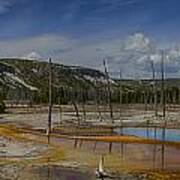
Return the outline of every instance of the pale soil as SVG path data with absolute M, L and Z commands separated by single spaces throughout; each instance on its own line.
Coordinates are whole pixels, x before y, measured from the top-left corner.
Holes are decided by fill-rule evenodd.
M 47 127 L 48 111 L 48 107 L 42 106 L 37 106 L 30 108 L 11 108 L 7 109 L 7 113 L 0 116 L 0 123 L 12 123 L 19 126 L 24 126 L 38 128 L 43 128 Z M 164 122 L 161 116 L 162 112 L 160 108 L 158 112 L 159 116 L 157 119 L 154 115 L 155 113 L 150 106 L 146 112 L 143 105 L 124 105 L 120 107 L 114 105 L 114 120 L 116 125 L 120 125 L 122 121 L 123 125 L 139 125 L 146 124 L 147 121 L 153 124 L 162 123 Z M 92 105 L 85 105 L 86 112 L 86 116 L 84 118 L 84 112 L 83 114 L 81 105 L 79 105 L 80 115 L 80 119 L 82 122 L 86 121 L 86 123 L 100 124 L 104 124 L 111 123 L 110 113 L 108 111 L 108 107 L 101 106 L 101 118 L 96 107 Z M 61 125 L 63 123 L 77 123 L 77 118 L 73 108 L 71 105 L 64 105 L 60 107 L 62 108 L 62 114 L 59 107 L 55 106 L 53 109 L 52 118 L 52 122 L 53 126 Z M 166 119 L 169 125 L 173 127 L 180 128 L 180 106 L 175 106 L 169 105 L 167 108 Z
M 64 155 L 61 159 L 56 151 L 55 155 L 51 154 L 47 160 L 36 161 L 36 157 L 43 156 L 47 149 L 46 140 L 45 136 L 41 136 L 29 134 L 20 134 L 23 138 L 27 138 L 27 141 L 21 141 L 18 133 L 18 140 L 16 137 L 11 140 L 11 135 L 6 134 L 8 138 L 1 137 L 0 145 L 2 145 L 0 148 L 0 156 L 6 154 L 6 156 L 13 157 L 8 159 L 0 158 L 0 179 L 12 179 L 26 180 L 35 179 L 39 180 L 50 179 L 55 180 L 60 178 L 63 179 L 67 179 L 69 174 L 74 180 L 89 179 L 95 179 L 95 173 L 100 157 L 104 154 L 105 162 L 104 169 L 117 177 L 124 179 L 180 179 L 180 150 L 177 148 L 165 147 L 164 162 L 162 165 L 162 146 L 158 145 L 150 145 L 128 144 L 124 143 L 122 149 L 122 143 L 112 143 L 111 153 L 110 150 L 110 143 L 104 142 L 97 142 L 79 141 L 75 149 L 74 144 L 74 140 L 69 140 L 61 138 L 51 138 L 51 142 L 54 147 L 55 144 L 58 151 L 59 147 L 63 151 Z M 9 109 L 7 114 L 0 115 L 0 122 L 6 126 L 9 124 L 13 124 L 17 127 L 42 128 L 47 128 L 47 119 L 48 115 L 46 106 L 39 108 L 33 108 L 29 109 L 25 108 Z M 121 112 L 121 120 L 119 111 L 115 113 L 116 119 L 116 123 L 119 124 L 122 119 L 125 122 L 132 124 L 132 122 L 137 124 L 146 123 L 147 118 L 153 119 L 154 111 L 144 111 L 143 107 L 124 107 Z M 72 112 L 73 108 L 69 106 L 64 106 L 62 116 L 59 112 L 59 108 L 54 108 L 52 117 L 53 121 L 53 126 L 61 125 L 65 123 L 77 121 L 76 114 Z M 180 112 L 180 107 L 177 107 L 168 112 L 168 119 L 175 124 L 178 124 Z M 98 112 L 94 112 L 95 108 L 89 105 L 86 120 L 89 123 L 97 123 Z M 102 112 L 103 120 L 103 124 L 109 122 L 109 112 Z M 27 163 L 23 161 L 28 158 L 32 161 Z M 81 113 L 81 117 L 83 120 L 83 113 Z M 160 117 L 157 122 L 161 120 Z
M 4 138 L 0 137 L 0 158 L 12 159 L 21 158 L 25 159 L 23 158 L 35 157 L 41 154 L 47 150 L 47 146 L 45 145 L 36 144 L 31 142 L 20 142 L 9 139 Z

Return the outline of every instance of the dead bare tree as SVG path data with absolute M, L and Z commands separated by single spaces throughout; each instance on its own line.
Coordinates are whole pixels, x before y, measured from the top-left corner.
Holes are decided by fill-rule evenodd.
M 161 82 L 162 80 L 161 89 L 162 103 L 162 109 L 163 115 L 162 113 L 164 123 L 163 138 L 165 138 L 165 130 L 167 123 L 165 116 L 166 116 L 166 104 L 165 89 L 165 84 L 164 80 L 165 82 L 164 73 L 164 58 L 165 54 L 164 56 L 164 51 L 162 51 L 162 55 L 161 68 L 161 79 L 162 77 Z
M 122 91 L 123 91 L 122 86 L 123 85 L 119 84 L 119 101 L 120 105 L 119 109 L 119 113 L 121 126 L 121 136 L 123 133 L 123 121 L 121 115 L 122 117 L 122 94 L 123 96 Z M 122 78 L 122 73 L 120 69 L 119 75 L 120 81 Z
M 95 78 L 96 84 L 94 88 L 95 94 L 95 98 L 96 106 L 99 116 L 100 122 L 102 122 L 102 117 L 100 103 L 101 105 L 101 99 L 100 95 L 101 85 L 103 85 L 99 82 L 98 84 L 98 81 L 96 77 Z
M 73 100 L 71 100 L 74 107 L 74 111 L 75 110 L 78 123 L 79 126 L 80 124 L 80 118 L 78 106 L 76 102 L 74 101 L 76 100 L 71 99 Z
M 155 72 L 154 63 L 155 62 L 151 61 L 152 76 L 153 82 L 153 89 L 154 103 L 155 117 L 157 117 L 158 113 L 158 108 L 157 93 L 157 86 L 155 78 Z
M 158 97 L 157 84 L 155 80 L 155 70 L 153 60 L 151 66 L 152 67 L 153 87 L 154 100 L 155 116 L 157 119 L 158 115 Z M 153 168 L 155 168 L 156 164 L 156 158 L 157 146 L 158 145 L 154 144 L 153 153 Z M 154 140 L 158 139 L 157 138 L 157 128 L 155 124 L 154 125 Z
M 48 120 L 48 126 L 47 133 L 48 139 L 48 143 L 50 143 L 50 135 L 52 128 L 52 118 L 51 120 L 52 112 L 52 62 L 50 57 L 49 62 L 49 105 Z
M 86 120 L 86 114 L 85 101 L 86 103 L 85 96 L 85 90 L 82 89 L 81 92 L 81 99 L 82 103 L 81 101 L 82 105 L 83 117 L 84 123 Z
M 163 115 L 162 113 L 163 119 L 163 123 L 164 123 L 162 131 L 162 140 L 165 141 L 166 131 L 167 122 L 166 119 L 166 105 L 165 90 L 164 75 L 164 61 L 165 53 L 162 49 L 162 53 L 161 66 L 161 76 L 162 80 L 161 78 L 162 84 L 160 85 L 162 85 L 161 89 L 162 103 L 162 107 Z M 165 147 L 163 143 L 162 148 L 162 169 L 164 169 L 164 159 Z
M 107 83 L 108 97 L 108 101 L 110 112 L 110 114 L 111 122 L 114 123 L 113 110 L 112 101 L 111 103 L 112 97 L 111 87 L 109 86 L 111 86 L 110 81 L 109 74 L 107 69 L 106 62 L 107 61 L 103 60 L 103 64 L 105 72 L 106 81 Z
M 62 121 L 62 113 L 63 111 L 62 110 L 61 101 L 59 99 L 59 125 Z

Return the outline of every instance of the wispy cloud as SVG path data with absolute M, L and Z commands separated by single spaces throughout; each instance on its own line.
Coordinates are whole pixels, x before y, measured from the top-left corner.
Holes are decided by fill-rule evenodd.
M 99 13 L 112 12 L 110 11 L 119 10 L 117 9 L 124 7 L 122 6 L 127 6 L 132 5 L 138 2 L 140 0 L 110 0 L 112 1 L 106 0 L 99 0 L 98 2 L 100 6 L 97 10 L 96 8 L 96 12 Z
M 41 55 L 36 52 L 32 52 L 28 54 L 27 55 L 27 56 L 21 58 L 32 60 L 41 60 L 42 59 Z
M 2 14 L 8 11 L 9 11 L 10 7 L 13 5 L 14 1 L 12 0 L 0 0 L 0 14 Z
M 42 55 L 43 59 L 44 58 L 51 56 L 55 57 L 59 56 L 65 52 L 69 51 L 73 47 L 75 46 L 75 42 L 77 44 L 78 42 L 72 39 L 58 35 L 48 34 L 44 34 L 44 35 L 28 38 L 21 39 L 7 40 L 0 41 L 0 52 L 1 56 L 6 57 L 14 57 L 12 56 L 21 57 L 26 57 L 30 53 L 35 52 L 38 54 Z
M 104 4 L 102 3 L 107 4 L 108 4 L 116 6 L 126 5 L 134 3 L 140 0 L 110 0 L 112 1 L 106 0 L 99 0 L 100 2 L 100 3 Z
M 9 12 L 7 11 L 11 11 L 10 10 L 13 6 L 14 5 L 18 3 L 23 3 L 27 0 L 0 0 L 0 14 L 3 14 Z
M 123 76 L 131 78 L 133 77 L 138 78 L 151 77 L 151 72 L 150 61 L 154 61 L 156 68 L 156 72 L 160 72 L 160 64 L 161 56 L 158 49 L 151 40 L 139 32 L 124 39 L 118 38 L 105 41 L 92 41 L 86 40 L 86 41 L 57 34 L 47 34 L 40 36 L 18 40 L 0 41 L 0 51 L 1 57 L 18 57 L 32 59 L 41 59 L 45 60 L 51 57 L 55 63 L 56 62 L 72 65 L 80 65 L 103 70 L 102 69 L 102 61 L 105 57 L 107 59 L 110 72 L 119 72 L 120 68 L 123 72 Z M 167 51 L 168 55 L 166 59 L 166 71 L 169 76 L 176 76 L 180 74 L 180 64 L 179 60 L 180 56 L 180 47 L 175 47 L 177 48 L 172 48 Z

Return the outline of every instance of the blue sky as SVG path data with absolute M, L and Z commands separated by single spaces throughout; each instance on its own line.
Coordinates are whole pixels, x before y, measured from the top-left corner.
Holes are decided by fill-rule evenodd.
M 23 38 L 42 35 L 43 34 L 65 34 L 69 36 L 81 38 L 106 38 L 106 35 L 113 37 L 117 35 L 118 37 L 132 33 L 137 31 L 141 31 L 160 40 L 164 43 L 175 40 L 180 39 L 178 31 L 180 24 L 180 13 L 179 9 L 180 5 L 180 0 L 0 0 L 0 18 L 1 26 L 0 39 L 18 38 Z
M 159 48 L 170 47 L 174 46 L 180 42 L 180 1 L 178 0 L 0 0 L 0 56 L 7 57 L 17 56 L 20 57 L 38 57 L 47 58 L 51 55 L 57 61 L 62 63 L 80 65 L 101 68 L 101 62 L 104 57 L 109 57 L 109 65 L 112 71 L 116 71 L 117 65 L 127 70 L 129 74 L 133 74 L 133 67 L 128 69 L 128 64 L 133 65 L 131 61 L 123 63 L 121 58 L 113 58 L 119 56 L 124 49 L 122 49 L 123 43 L 135 34 L 142 34 L 143 36 L 138 36 L 142 41 L 147 38 L 152 43 L 147 43 Z M 148 73 L 143 66 L 138 72 Z

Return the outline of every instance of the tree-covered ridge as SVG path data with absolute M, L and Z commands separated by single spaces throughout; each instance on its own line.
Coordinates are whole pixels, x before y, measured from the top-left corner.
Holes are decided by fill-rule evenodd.
M 42 62 L 34 60 L 12 59 L 0 59 L 0 81 L 2 89 L 1 94 L 3 94 L 4 98 L 13 98 L 14 95 L 18 98 L 22 98 L 22 96 L 25 100 L 28 96 L 38 102 L 48 102 L 48 90 L 49 66 L 48 62 Z M 68 66 L 52 63 L 52 80 L 53 82 L 52 87 L 54 96 L 54 101 L 58 102 L 57 101 L 57 96 L 58 98 L 60 93 L 61 95 L 70 90 L 74 92 L 77 91 L 84 90 L 82 91 L 88 90 L 94 87 L 99 81 L 100 83 L 104 81 L 105 77 L 103 73 L 99 71 L 87 68 L 81 67 L 72 66 Z M 12 79 L 8 79 L 9 78 L 10 75 Z M 18 82 L 13 82 L 12 80 L 16 81 Z
M 0 100 L 29 100 L 35 103 L 48 103 L 49 89 L 49 66 L 48 62 L 36 61 L 37 60 L 9 59 L 0 59 Z M 103 72 L 96 70 L 82 67 L 74 66 L 66 66 L 61 64 L 53 63 L 52 66 L 52 89 L 53 103 L 68 103 L 74 101 L 78 102 L 82 102 L 86 101 L 100 104 L 103 103 L 108 103 L 108 85 L 106 77 Z M 132 103 L 144 103 L 145 101 L 149 103 L 153 103 L 155 98 L 154 91 L 154 87 L 156 87 L 156 93 L 157 99 L 160 104 L 161 100 L 161 80 L 132 80 L 120 79 L 122 80 L 114 79 L 115 80 L 109 79 L 110 83 L 111 97 L 111 102 Z M 166 79 L 165 83 L 166 101 L 170 103 L 176 103 L 180 101 L 180 95 L 179 91 L 180 83 L 180 79 Z

